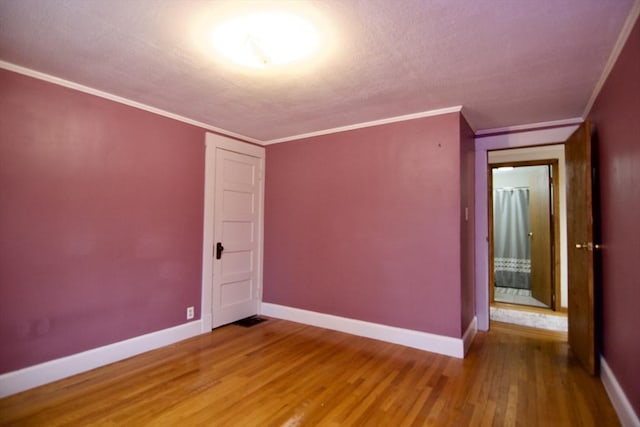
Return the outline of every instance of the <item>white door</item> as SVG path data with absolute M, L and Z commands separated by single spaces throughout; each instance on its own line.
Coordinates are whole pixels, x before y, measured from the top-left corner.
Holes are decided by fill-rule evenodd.
M 213 144 L 207 144 L 207 150 L 215 150 L 213 159 L 208 155 L 208 161 L 213 161 L 215 169 L 214 173 L 209 166 L 207 173 L 214 175 L 213 188 L 209 187 L 209 191 L 213 190 L 213 224 L 211 260 L 212 271 L 211 308 L 212 327 L 218 327 L 258 313 L 261 294 L 263 175 L 264 149 L 217 136 L 212 139 Z

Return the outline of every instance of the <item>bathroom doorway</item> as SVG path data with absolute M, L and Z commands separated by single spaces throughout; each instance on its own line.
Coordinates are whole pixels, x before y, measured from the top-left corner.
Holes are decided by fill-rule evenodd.
M 558 163 L 556 159 L 519 162 L 497 163 L 490 164 L 488 180 L 490 184 L 489 198 L 490 252 L 490 294 L 492 303 L 508 304 L 556 311 L 560 306 L 560 284 L 559 217 L 557 213 L 558 195 Z

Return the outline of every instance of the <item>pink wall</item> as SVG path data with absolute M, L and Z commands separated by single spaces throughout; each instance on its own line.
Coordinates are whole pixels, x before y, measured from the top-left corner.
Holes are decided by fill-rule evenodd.
M 373 127 L 268 146 L 266 159 L 265 242 L 264 301 L 272 303 L 399 327 L 456 337 L 461 337 L 461 270 L 460 113 L 444 115 Z
M 640 210 L 640 20 L 635 26 L 611 73 L 601 91 L 589 116 L 595 126 L 599 140 L 598 151 L 600 165 L 601 221 L 602 230 L 603 292 L 603 354 L 634 408 L 635 412 L 640 415 L 640 377 L 638 373 L 638 363 L 640 359 L 640 337 L 637 330 L 640 320 L 640 275 L 638 271 L 638 261 L 640 257 L 640 223 L 637 216 Z
M 204 162 L 204 130 L 106 100 L 6 71 L 0 70 L 0 247 L 0 374 L 17 369 L 183 323 L 187 306 L 200 307 Z
M 461 241 L 461 261 L 462 265 L 461 274 L 462 293 L 461 298 L 461 321 L 462 333 L 468 327 L 475 315 L 475 215 L 475 141 L 474 132 L 462 116 L 460 123 L 460 140 L 461 148 L 460 152 L 461 192 L 461 213 L 460 217 Z M 465 207 L 469 210 L 466 221 L 464 212 Z

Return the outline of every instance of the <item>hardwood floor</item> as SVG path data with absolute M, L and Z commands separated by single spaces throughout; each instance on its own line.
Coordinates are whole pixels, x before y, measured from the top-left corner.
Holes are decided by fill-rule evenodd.
M 479 333 L 467 357 L 461 360 L 382 342 L 280 320 L 272 319 L 250 328 L 229 325 L 205 335 L 0 400 L 0 424 L 44 426 L 70 425 L 265 426 L 422 426 L 512 425 L 533 426 L 616 426 L 619 422 L 599 379 L 587 375 L 569 355 L 566 339 L 559 333 L 539 333 L 494 323 L 489 333 Z

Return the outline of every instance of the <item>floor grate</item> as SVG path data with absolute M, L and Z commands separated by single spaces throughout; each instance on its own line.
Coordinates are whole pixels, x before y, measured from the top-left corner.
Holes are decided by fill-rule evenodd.
M 232 323 L 243 327 L 250 327 L 268 320 L 269 319 L 259 317 L 257 316 L 252 316 L 245 318 Z

